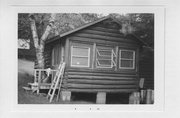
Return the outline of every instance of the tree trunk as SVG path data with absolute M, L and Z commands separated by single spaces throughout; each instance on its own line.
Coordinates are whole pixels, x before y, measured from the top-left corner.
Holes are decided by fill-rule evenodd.
M 36 47 L 36 54 L 37 64 L 37 68 L 42 69 L 46 68 L 45 67 L 45 65 L 44 60 L 45 62 L 44 55 L 44 50 L 45 42 L 47 38 L 50 33 L 50 31 L 51 31 L 54 24 L 55 16 L 55 14 L 51 14 L 51 19 L 50 17 L 49 24 L 47 26 L 45 31 L 41 37 L 39 42 L 39 39 L 37 33 L 35 21 L 34 17 L 31 13 L 30 15 L 30 19 L 31 23 L 30 22 L 32 33 L 33 38 L 35 49 Z
M 37 66 L 37 68 L 42 69 L 44 69 L 45 66 L 44 61 L 44 50 L 43 50 L 39 48 L 38 49 L 37 47 L 36 52 Z
M 33 17 L 30 13 L 29 17 L 30 15 L 30 25 L 32 33 L 32 35 L 34 43 L 34 47 L 37 49 L 39 45 L 38 43 L 39 39 L 37 33 L 37 31 L 35 22 L 34 15 Z

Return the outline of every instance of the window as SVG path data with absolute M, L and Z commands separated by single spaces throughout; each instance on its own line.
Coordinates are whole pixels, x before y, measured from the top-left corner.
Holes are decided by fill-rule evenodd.
M 61 50 L 60 45 L 57 45 L 53 48 L 52 53 L 52 64 L 53 66 L 58 65 L 59 65 L 61 58 Z
M 71 49 L 71 66 L 78 67 L 89 67 L 90 55 L 90 48 L 88 47 L 74 46 L 72 46 Z
M 115 60 L 116 58 L 116 54 L 115 54 L 113 49 L 108 47 L 97 47 L 96 52 L 96 67 L 101 68 L 113 68 L 111 67 L 116 66 Z
M 122 69 L 134 69 L 135 67 L 135 51 L 129 50 L 120 50 L 119 53 L 119 68 Z

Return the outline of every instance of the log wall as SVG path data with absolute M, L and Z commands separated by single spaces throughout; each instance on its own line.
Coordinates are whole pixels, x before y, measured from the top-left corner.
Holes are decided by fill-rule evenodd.
M 141 54 L 142 56 L 141 55 L 139 66 L 140 66 L 139 69 L 140 74 L 140 78 L 144 78 L 145 79 L 144 86 L 145 89 L 154 89 L 154 53 L 149 51 L 145 51 L 147 52 Z
M 65 43 L 65 59 L 66 65 L 64 78 L 63 83 L 63 87 L 62 85 L 63 90 L 66 90 L 80 92 L 126 92 L 131 93 L 129 92 L 137 91 L 139 86 L 139 57 L 138 50 L 140 46 L 140 42 L 136 41 L 138 40 L 133 38 L 128 38 L 128 37 L 121 34 L 119 32 L 120 27 L 115 23 L 109 24 L 107 26 L 107 22 L 102 22 L 86 28 L 71 34 L 63 38 L 66 38 Z M 91 44 L 93 48 L 92 50 L 95 51 L 94 49 L 96 45 L 110 45 L 116 48 L 119 47 L 130 49 L 133 48 L 133 49 L 137 49 L 136 65 L 136 69 L 132 70 L 120 70 L 117 68 L 113 69 L 115 70 L 103 69 L 97 69 L 94 64 L 95 63 L 92 63 L 94 59 L 94 55 L 93 57 L 90 68 L 73 68 L 69 66 L 70 64 L 70 46 L 72 42 L 74 42 L 75 41 L 79 43 L 86 42 L 87 44 Z M 45 47 L 46 57 L 46 67 L 50 67 L 51 65 L 51 54 L 52 48 L 57 42 L 53 41 L 55 42 L 50 43 Z
M 51 56 L 52 52 L 52 45 L 47 45 L 46 44 L 44 53 L 45 63 L 45 68 L 50 68 L 51 66 L 51 60 L 52 54 Z
M 137 92 L 139 79 L 138 78 L 138 63 L 136 63 L 136 69 L 132 70 L 107 69 L 97 69 L 93 63 L 92 64 L 89 68 L 75 68 L 70 67 L 70 54 L 69 50 L 67 55 L 66 56 L 67 64 L 65 72 L 65 75 L 63 83 L 63 89 L 66 90 L 80 92 L 125 92 L 129 93 L 135 91 Z M 126 37 L 119 33 L 119 31 L 118 27 L 111 28 L 113 27 L 109 27 L 103 24 L 104 23 L 100 23 L 82 30 L 75 33 L 69 36 L 68 39 L 66 49 L 70 49 L 71 42 L 85 43 L 93 46 L 94 48 L 94 45 L 110 45 L 116 48 L 116 46 L 122 47 L 128 49 L 137 49 L 139 48 L 139 44 L 140 43 L 135 40 L 126 38 Z M 138 51 L 137 54 L 137 58 L 135 59 L 138 59 Z
M 113 72 L 105 72 L 91 71 L 81 71 L 70 69 L 66 69 L 65 75 L 63 83 L 63 89 L 66 90 L 74 91 L 79 92 L 130 92 L 135 91 L 139 88 L 137 88 L 138 84 L 138 80 L 137 75 L 133 74 L 122 74 Z

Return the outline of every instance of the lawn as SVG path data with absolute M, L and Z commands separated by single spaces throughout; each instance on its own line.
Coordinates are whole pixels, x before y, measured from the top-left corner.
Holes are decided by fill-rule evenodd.
M 37 94 L 30 92 L 32 91 L 26 91 L 21 87 L 26 86 L 28 86 L 28 83 L 32 83 L 33 81 L 33 74 L 34 62 L 25 60 L 20 60 L 19 58 L 18 63 L 18 103 L 21 104 L 41 104 L 48 103 L 48 101 L 45 96 L 41 95 L 42 94 L 38 95 Z

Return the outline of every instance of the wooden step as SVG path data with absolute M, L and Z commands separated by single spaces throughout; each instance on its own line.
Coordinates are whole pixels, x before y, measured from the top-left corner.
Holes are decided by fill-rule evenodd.
M 38 83 L 28 83 L 28 85 L 33 86 L 38 86 Z
M 30 91 L 33 90 L 29 87 L 22 87 L 23 89 L 27 91 Z

